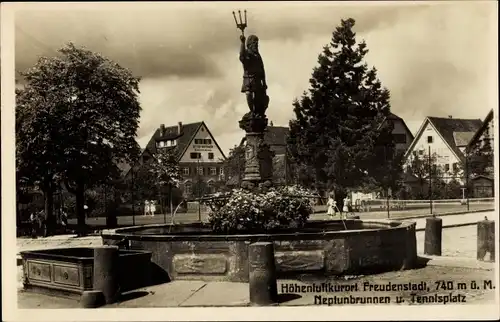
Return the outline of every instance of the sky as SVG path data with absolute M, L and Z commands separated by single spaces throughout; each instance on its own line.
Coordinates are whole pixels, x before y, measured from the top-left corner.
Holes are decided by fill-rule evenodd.
M 322 48 L 330 42 L 332 33 L 341 20 L 351 17 L 356 20 L 355 30 L 358 41 L 365 40 L 369 50 L 366 59 L 367 65 L 376 67 L 382 84 L 390 90 L 392 112 L 403 118 L 414 135 L 426 116 L 484 119 L 489 110 L 497 107 L 497 1 L 448 1 L 444 3 L 420 2 L 381 3 L 293 2 L 147 3 L 91 3 L 44 5 L 35 9 L 26 4 L 17 10 L 15 16 L 15 69 L 20 72 L 35 64 L 39 56 L 54 56 L 58 48 L 69 42 L 99 52 L 141 77 L 139 98 L 142 108 L 138 140 L 143 148 L 158 126 L 204 121 L 225 153 L 240 141 L 244 134 L 237 122 L 248 110 L 244 94 L 240 93 L 243 69 L 238 59 L 240 31 L 236 29 L 232 11 L 247 9 L 248 27 L 244 34 L 256 34 L 260 40 L 259 48 L 265 64 L 270 102 L 267 115 L 274 125 L 286 126 L 294 116 L 292 102 L 309 88 L 309 79 Z

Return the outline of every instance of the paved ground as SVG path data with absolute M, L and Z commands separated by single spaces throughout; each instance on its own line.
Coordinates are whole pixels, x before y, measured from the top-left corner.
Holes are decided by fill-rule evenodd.
M 473 225 L 443 229 L 443 257 L 433 257 L 426 267 L 422 269 L 366 276 L 356 280 L 360 287 L 362 283 L 371 281 L 378 283 L 388 282 L 399 283 L 426 281 L 431 288 L 425 294 L 447 293 L 433 290 L 434 282 L 439 279 L 461 281 L 486 280 L 495 278 L 493 271 L 494 265 L 490 263 L 479 262 L 475 260 L 477 227 Z M 123 301 L 111 307 L 162 307 L 177 306 L 244 306 L 248 304 L 248 285 L 244 283 L 208 283 L 196 281 L 176 281 L 169 283 L 150 287 L 125 294 Z M 66 235 L 35 239 L 23 238 L 17 238 L 17 245 L 18 251 L 58 247 L 79 247 L 101 245 L 102 241 L 99 236 L 92 236 L 81 238 Z M 78 307 L 79 304 L 75 301 L 50 297 L 44 295 L 28 293 L 19 291 L 19 308 L 63 308 Z M 486 216 L 493 220 L 494 211 L 461 215 L 443 216 L 443 227 L 472 223 L 482 220 Z M 319 294 L 307 293 L 296 295 L 281 295 L 281 305 L 314 305 L 314 296 Z M 469 290 L 462 292 L 466 297 L 468 303 L 489 303 L 494 300 L 494 292 L 486 290 Z M 417 238 L 418 253 L 422 255 L 424 242 L 424 231 L 417 231 Z M 406 299 L 404 304 L 413 304 L 411 295 L 407 292 L 400 294 L 390 293 L 391 299 L 401 295 Z M 292 283 L 307 284 L 313 280 L 303 280 L 291 281 L 281 280 L 278 285 Z M 423 229 L 425 225 L 425 218 L 412 219 L 417 222 L 417 229 Z M 22 267 L 18 266 L 18 288 L 22 289 Z M 380 292 L 360 292 L 357 296 L 380 296 Z M 315 281 L 324 282 L 339 283 L 339 281 L 327 280 Z M 328 298 L 340 294 L 325 294 Z
M 157 213 L 154 217 L 150 216 L 144 216 L 140 214 L 136 216 L 122 216 L 118 217 L 118 226 L 126 226 L 152 224 L 169 223 L 173 221 L 169 213 L 165 216 Z M 404 217 L 426 215 L 430 213 L 430 208 L 428 204 L 416 209 L 400 211 L 392 210 L 390 212 L 389 217 L 393 219 Z M 448 203 L 444 204 L 435 204 L 433 208 L 433 213 L 438 214 L 453 212 L 460 212 L 467 211 L 467 206 L 456 203 Z M 179 213 L 173 219 L 174 221 L 179 223 L 198 222 L 200 217 L 202 221 L 207 221 L 207 213 Z M 387 212 L 378 210 L 377 211 L 354 213 L 364 219 L 384 219 L 388 217 Z M 494 209 L 494 202 L 478 202 L 476 203 L 471 203 L 469 207 L 469 211 L 488 210 Z M 98 229 L 105 227 L 106 219 L 101 217 L 87 219 L 87 224 Z M 320 206 L 315 210 L 320 211 L 311 217 L 313 219 L 327 219 L 325 206 Z M 69 219 L 69 225 L 76 225 L 76 219 Z

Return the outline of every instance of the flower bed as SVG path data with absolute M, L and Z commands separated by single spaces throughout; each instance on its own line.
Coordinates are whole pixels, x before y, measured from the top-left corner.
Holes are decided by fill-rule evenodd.
M 300 228 L 304 226 L 313 211 L 312 203 L 309 197 L 312 193 L 295 185 L 294 187 L 276 188 L 272 188 L 265 191 L 249 191 L 241 189 L 236 189 L 229 193 L 215 195 L 214 198 L 204 202 L 211 208 L 208 219 L 214 232 L 224 233 L 247 232 L 263 233 L 269 231 L 282 228 Z

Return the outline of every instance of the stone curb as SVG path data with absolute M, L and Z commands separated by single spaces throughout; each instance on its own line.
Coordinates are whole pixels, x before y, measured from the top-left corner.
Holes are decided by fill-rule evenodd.
M 448 228 L 454 228 L 468 226 L 477 225 L 477 221 L 473 222 L 463 223 L 458 224 L 454 224 L 450 225 L 442 226 L 443 229 Z M 417 232 L 424 231 L 425 231 L 425 227 L 421 228 L 417 228 L 416 230 Z
M 480 260 L 464 257 L 440 256 L 431 256 L 420 254 L 418 256 L 429 260 L 426 264 L 426 266 L 452 267 L 461 268 L 475 269 L 484 270 L 495 270 L 495 262 L 483 261 L 478 261 Z
M 446 216 L 457 215 L 473 213 L 488 212 L 495 211 L 495 208 L 490 208 L 486 209 L 476 210 L 466 211 L 448 212 L 444 213 L 436 214 L 436 217 L 441 217 Z M 390 218 L 388 219 L 397 220 L 402 220 L 413 219 L 424 218 L 429 217 L 434 215 L 432 214 L 426 214 L 424 215 L 420 215 L 403 217 L 395 218 Z

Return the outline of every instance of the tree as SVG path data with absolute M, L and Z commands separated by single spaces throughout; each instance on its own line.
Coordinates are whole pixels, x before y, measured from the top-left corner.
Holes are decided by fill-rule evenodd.
M 445 193 L 445 184 L 443 180 L 443 169 L 436 164 L 438 155 L 434 153 L 429 157 L 428 155 L 415 153 L 409 160 L 405 171 L 416 178 L 419 189 L 414 195 L 419 199 L 427 199 L 431 198 L 436 199 L 442 198 Z M 429 191 L 430 190 L 432 191 L 430 196 Z
M 245 167 L 245 150 L 244 146 L 235 146 L 230 150 L 228 158 L 223 163 L 224 174 L 226 185 L 231 186 L 237 186 L 239 187 L 244 175 Z
M 51 58 L 40 58 L 34 67 L 22 74 L 27 83 L 18 96 L 19 124 L 22 128 L 19 145 L 22 152 L 22 167 L 35 170 L 35 177 L 47 191 L 52 191 L 55 181 L 63 181 L 69 191 L 75 195 L 79 234 L 83 233 L 85 227 L 84 196 L 85 190 L 96 185 L 109 184 L 119 177 L 117 163 L 131 161 L 139 151 L 135 137 L 137 133 L 139 114 L 141 109 L 138 101 L 139 85 L 139 78 L 133 76 L 131 72 L 99 54 L 77 47 L 71 43 L 59 50 L 59 55 Z M 28 160 L 27 155 L 38 160 L 34 161 Z
M 174 188 L 178 187 L 179 182 L 182 178 L 181 171 L 176 156 L 175 149 L 160 149 L 157 153 L 153 155 L 154 161 L 150 164 L 151 168 L 150 170 L 153 174 L 157 187 L 163 213 L 163 189 L 166 188 L 168 193 L 170 206 L 172 213 L 173 203 L 172 194 Z
M 489 137 L 489 130 L 487 127 L 483 135 L 485 139 L 473 145 L 468 151 L 468 158 L 467 162 L 468 166 L 468 174 L 474 176 L 482 175 L 487 176 L 493 175 L 493 158 L 494 154 Z
M 370 69 L 362 60 L 368 51 L 364 41 L 357 45 L 353 29 L 355 22 L 352 18 L 342 21 L 333 33 L 331 43 L 324 47 L 318 59 L 319 66 L 315 67 L 312 74 L 309 91 L 304 93 L 300 100 L 296 100 L 293 105 L 296 118 L 290 122 L 290 134 L 288 142 L 291 160 L 294 164 L 296 175 L 299 182 L 322 193 L 328 190 L 334 190 L 337 203 L 341 208 L 348 189 L 361 187 L 370 177 L 376 169 L 373 165 L 382 161 L 378 156 L 377 143 L 391 144 L 391 122 L 384 122 L 390 112 L 389 91 L 382 87 L 374 67 Z

